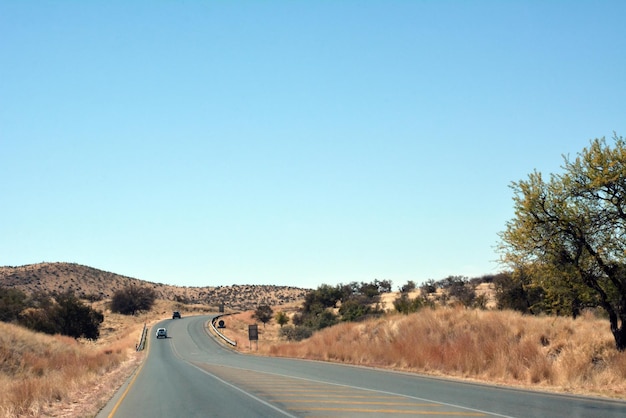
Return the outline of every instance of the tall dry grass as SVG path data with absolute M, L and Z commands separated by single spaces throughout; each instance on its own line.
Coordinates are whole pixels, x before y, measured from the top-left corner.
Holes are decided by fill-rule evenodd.
M 591 313 L 575 320 L 561 317 L 532 317 L 509 311 L 488 311 L 451 308 L 427 309 L 411 315 L 388 315 L 383 318 L 359 323 L 345 323 L 320 331 L 308 340 L 297 343 L 280 343 L 265 347 L 265 351 L 271 355 L 334 361 L 479 380 L 488 382 L 557 390 L 568 392 L 626 398 L 626 353 L 617 353 L 607 320 L 596 319 Z
M 185 315 L 189 313 L 206 313 L 211 308 L 204 305 L 185 305 L 169 301 L 157 300 L 151 310 L 136 316 L 126 316 L 109 312 L 104 301 L 94 303 L 92 307 L 103 312 L 105 317 L 100 329 L 100 338 L 94 342 L 36 333 L 22 327 L 0 322 L 0 417 L 46 416 L 65 417 L 94 417 L 143 358 L 143 353 L 137 353 L 135 349 L 140 337 L 144 324 L 150 325 L 161 319 L 168 318 L 173 310 L 179 310 Z
M 0 323 L 0 415 L 5 417 L 20 416 L 42 416 L 49 404 L 60 401 L 82 386 L 90 383 L 119 365 L 125 359 L 121 349 L 88 347 L 69 337 L 44 335 L 10 324 Z

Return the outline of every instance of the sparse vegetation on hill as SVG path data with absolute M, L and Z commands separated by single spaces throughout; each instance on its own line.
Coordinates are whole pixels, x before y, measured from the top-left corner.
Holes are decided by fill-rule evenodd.
M 72 263 L 42 263 L 16 267 L 0 267 L 0 286 L 17 289 L 28 295 L 41 292 L 49 294 L 71 292 L 81 299 L 94 301 L 112 298 L 115 293 L 132 285 L 152 289 L 157 299 L 174 301 L 185 304 L 204 304 L 216 307 L 222 303 L 228 310 L 248 310 L 262 304 L 272 306 L 288 303 L 303 299 L 308 290 L 290 286 L 260 285 L 245 285 L 193 287 L 168 285 L 141 280 L 104 271 L 90 267 Z
M 0 267 L 0 380 L 0 417 L 41 416 L 94 416 L 142 358 L 142 354 L 135 351 L 143 325 L 170 315 L 174 309 L 184 314 L 214 312 L 221 303 L 227 311 L 250 309 L 258 305 L 275 306 L 282 303 L 302 300 L 306 290 L 292 287 L 271 286 L 181 287 L 153 283 L 127 277 L 76 264 L 60 263 L 43 263 L 19 267 Z M 111 297 L 117 293 L 134 287 L 146 289 L 151 296 L 157 295 L 153 305 L 136 307 L 130 316 L 111 312 Z M 52 333 L 67 333 L 78 339 L 56 335 L 52 336 L 31 331 L 19 325 L 28 325 L 37 330 Z

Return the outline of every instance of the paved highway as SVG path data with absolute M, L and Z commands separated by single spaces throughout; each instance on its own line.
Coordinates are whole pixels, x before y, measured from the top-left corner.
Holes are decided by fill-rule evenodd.
M 224 347 L 208 334 L 206 326 L 211 317 L 205 316 L 162 321 L 149 332 L 148 357 L 138 372 L 118 393 L 100 413 L 97 418 L 156 417 L 379 417 L 421 416 L 454 417 L 626 417 L 626 402 L 539 393 L 486 386 L 373 369 L 309 361 L 241 355 Z M 156 340 L 154 332 L 157 327 L 168 328 L 168 338 Z

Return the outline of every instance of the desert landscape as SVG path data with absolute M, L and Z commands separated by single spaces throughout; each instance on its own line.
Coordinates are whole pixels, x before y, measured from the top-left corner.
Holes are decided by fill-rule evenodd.
M 392 302 L 399 292 L 385 293 L 381 299 L 387 314 L 358 322 L 342 322 L 314 333 L 310 338 L 299 341 L 287 341 L 281 331 L 283 326 L 288 327 L 299 312 L 307 291 L 303 289 L 249 286 L 239 302 L 224 297 L 235 292 L 231 289 L 220 289 L 227 305 L 223 334 L 237 342 L 236 350 L 251 355 L 296 357 L 328 362 L 336 362 L 537 390 L 626 399 L 626 354 L 616 351 L 606 320 L 588 311 L 576 320 L 564 317 L 522 315 L 518 312 L 487 309 L 470 309 L 460 306 L 428 307 L 407 315 L 394 312 Z M 136 350 L 144 326 L 149 327 L 178 309 L 184 316 L 217 313 L 217 305 L 208 301 L 200 303 L 202 296 L 213 289 L 194 289 L 145 283 L 162 291 L 150 310 L 131 316 L 110 312 L 107 298 L 84 301 L 105 315 L 96 341 L 37 333 L 14 324 L 0 322 L 0 415 L 8 417 L 27 416 L 83 417 L 96 415 L 98 411 L 143 360 L 146 352 Z M 55 263 L 51 265 L 26 266 L 19 268 L 2 267 L 0 285 L 39 290 L 44 285 L 59 289 L 60 283 L 70 284 L 85 294 L 113 294 L 113 288 L 104 283 L 122 287 L 125 280 L 136 280 L 73 264 Z M 274 317 L 266 323 L 258 322 L 254 309 L 267 301 Z M 250 324 L 258 324 L 259 344 L 248 342 L 247 330 Z M 282 325 L 275 319 L 279 312 L 289 320 Z M 73 273 L 64 277 L 63 268 Z M 179 300 L 185 294 L 187 304 Z M 241 304 L 245 309 L 231 309 Z
M 40 263 L 15 267 L 0 267 L 0 285 L 20 290 L 28 294 L 42 291 L 47 293 L 72 291 L 82 298 L 92 300 L 109 299 L 117 291 L 131 284 L 153 289 L 158 299 L 174 301 L 187 304 L 201 304 L 216 307 L 223 303 L 226 309 L 235 310 L 243 310 L 252 309 L 259 304 L 274 305 L 288 303 L 302 299 L 308 290 L 287 286 L 240 285 L 226 286 L 212 286 L 198 287 L 176 286 L 146 281 L 117 274 L 73 263 Z

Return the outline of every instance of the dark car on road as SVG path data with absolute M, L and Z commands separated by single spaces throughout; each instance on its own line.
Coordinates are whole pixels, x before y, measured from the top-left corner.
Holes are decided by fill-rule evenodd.
M 174 311 L 172 317 L 172 319 L 181 319 L 181 315 L 180 312 L 176 311 Z

